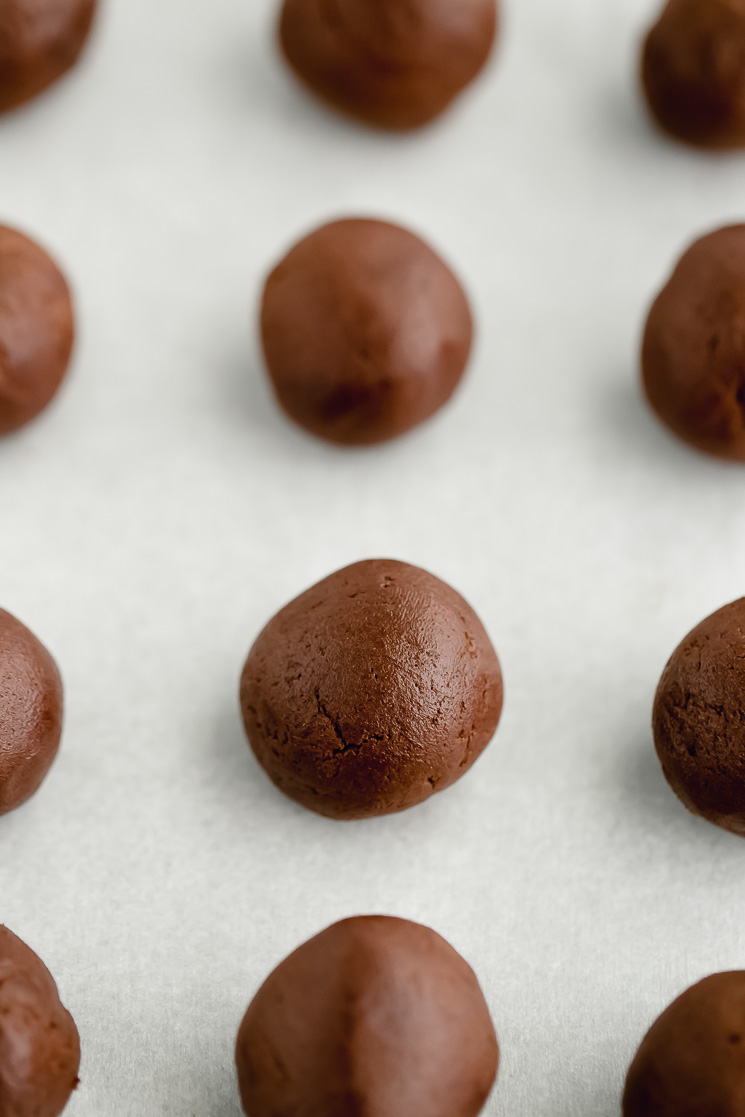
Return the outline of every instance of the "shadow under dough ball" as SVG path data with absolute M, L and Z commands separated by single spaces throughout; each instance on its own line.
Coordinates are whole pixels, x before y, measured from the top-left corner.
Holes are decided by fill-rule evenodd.
M 623 1117 L 741 1117 L 745 1095 L 745 971 L 711 975 L 686 991 L 665 1010 L 646 1035 L 629 1069 L 623 1099 Z
M 27 424 L 49 404 L 59 388 L 69 364 L 74 338 L 74 319 L 70 293 L 64 277 L 54 262 L 40 246 L 15 230 L 0 225 L 0 435 L 7 434 Z
M 252 647 L 243 671 L 240 698 L 246 732 L 257 759 L 277 787 L 296 802 L 329 818 L 358 819 L 392 813 L 416 805 L 454 782 L 467 771 L 490 742 L 501 714 L 503 691 L 498 658 L 480 621 L 465 600 L 450 587 L 422 569 L 392 560 L 368 560 L 334 573 L 292 601 L 269 622 Z
M 48 970 L 33 951 L 4 926 L 0 926 L 0 1117 L 59 1117 L 78 1083 L 80 1048 L 78 1032 L 70 1013 L 61 1004 L 56 984 Z
M 659 125 L 675 138 L 699 147 L 715 149 L 731 149 L 745 146 L 745 0 L 669 0 L 647 37 L 642 54 L 642 82 L 648 104 Z
M 714 613 L 689 633 L 673 654 L 662 675 L 654 701 L 653 724 L 655 746 L 666 778 L 675 792 L 690 811 L 727 830 L 745 836 L 745 599 L 740 599 Z
M 681 258 L 670 279 L 651 307 L 645 330 L 642 351 L 642 374 L 646 395 L 655 412 L 676 435 L 698 449 L 723 458 L 745 462 L 745 224 L 720 229 L 696 241 Z
M 404 1117 L 477 1117 L 497 1076 L 499 1052 L 492 1020 L 474 972 L 447 942 L 427 927 L 397 918 L 372 916 L 348 919 L 334 925 L 297 949 L 270 975 L 250 1005 L 237 1036 L 236 1061 L 243 1109 L 251 1117 Z
M 328 104 L 376 128 L 408 131 L 425 125 L 438 117 L 479 73 L 490 55 L 497 34 L 497 6 L 495 0 L 285 0 L 280 17 L 280 42 L 287 61 L 306 86 Z
M 55 662 L 44 647 L 26 627 L 4 610 L 0 610 L 0 815 L 7 813 L 28 800 L 40 786 L 56 755 L 61 737 L 63 700 L 62 683 Z
M 0 0 L 0 112 L 11 110 L 32 99 L 56 81 L 76 63 L 88 36 L 97 5 L 95 0 Z
M 470 353 L 473 329 L 468 301 L 455 275 L 427 244 L 403 228 L 376 220 L 350 219 L 327 224 L 300 241 L 271 273 L 265 285 L 261 314 L 261 332 L 267 368 L 280 405 L 295 422 L 314 434 L 337 444 L 366 445 L 397 437 L 430 417 L 450 399 L 462 376 Z

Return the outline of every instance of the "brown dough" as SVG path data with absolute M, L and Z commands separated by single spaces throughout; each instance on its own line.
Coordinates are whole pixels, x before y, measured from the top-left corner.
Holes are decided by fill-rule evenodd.
M 58 390 L 67 369 L 73 345 L 74 331 L 73 307 L 66 281 L 54 262 L 41 247 L 15 230 L 0 225 L 0 435 L 9 433 L 25 425 L 47 406 Z
M 662 675 L 654 702 L 653 723 L 655 745 L 665 775 L 672 788 L 689 810 L 730 831 L 745 836 L 745 599 L 740 599 L 714 613 L 690 632 L 673 654 Z
M 29 799 L 41 784 L 55 757 L 61 737 L 63 700 L 61 679 L 55 663 L 44 647 L 28 629 L 6 611 L 0 609 L 0 815 L 9 812 Z
M 436 119 L 480 72 L 491 53 L 497 31 L 497 6 L 495 0 L 299 0 L 284 0 L 280 22 L 280 40 L 286 59 L 305 85 L 329 105 L 377 128 L 396 130 L 414 130 Z
M 276 267 L 266 282 L 261 313 L 261 330 L 266 363 L 277 398 L 286 413 L 306 430 L 335 443 L 353 445 L 372 444 L 395 438 L 429 418 L 450 399 L 461 379 L 469 357 L 473 330 L 469 305 L 457 278 L 436 253 L 418 237 L 402 228 L 381 221 L 356 219 L 338 221 L 320 228 L 299 242 Z
M 11 110 L 35 97 L 56 81 L 76 63 L 88 36 L 96 8 L 96 0 L 0 0 L 0 112 Z
M 727 459 L 745 461 L 745 224 L 723 228 L 696 241 L 685 253 L 653 305 L 647 321 L 642 350 L 643 384 L 649 401 L 660 418 L 680 437 L 698 449 Z
M 710 976 L 686 991 L 665 1010 L 646 1035 L 629 1069 L 623 1100 L 623 1117 L 742 1117 L 745 1105 L 745 972 L 738 971 Z
M 56 985 L 50 973 L 34 952 L 5 927 L 0 926 L 0 1117 L 59 1117 L 78 1083 L 80 1055 L 79 1036 L 73 1019 L 61 1003 Z
M 356 563 L 324 579 L 283 608 L 261 633 L 248 656 L 241 682 L 241 705 L 247 735 L 258 761 L 279 789 L 307 808 L 337 819 L 361 819 L 410 808 L 452 784 L 469 769 L 490 741 L 500 717 L 503 692 L 499 662 L 483 626 L 469 605 L 449 586 L 422 569 L 392 560 L 373 560 Z
M 650 30 L 644 46 L 642 60 L 642 81 L 648 104 L 659 125 L 674 138 L 699 147 L 715 149 L 731 149 L 745 147 L 745 0 L 670 0 L 663 7 L 659 20 Z
M 250 1005 L 239 1031 L 236 1058 L 243 1109 L 251 1117 L 477 1117 L 491 1089 L 498 1067 L 498 1044 L 487 1006 L 473 971 L 446 941 L 429 928 L 399 919 L 378 916 L 347 919 L 331 927 L 296 950 L 271 974 Z

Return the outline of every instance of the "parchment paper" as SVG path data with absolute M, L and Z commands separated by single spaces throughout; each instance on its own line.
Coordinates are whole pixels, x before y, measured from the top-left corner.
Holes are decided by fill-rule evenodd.
M 745 214 L 745 159 L 698 156 L 659 137 L 646 121 L 635 82 L 639 37 L 655 13 L 653 0 L 514 0 L 506 7 L 502 47 L 489 73 L 438 127 L 403 139 L 371 134 L 316 107 L 286 74 L 273 48 L 271 0 L 107 0 L 80 70 L 36 104 L 0 121 L 0 219 L 32 233 L 59 256 L 75 288 L 81 329 L 73 373 L 57 404 L 33 427 L 0 445 L 0 603 L 28 624 L 56 655 L 66 682 L 67 719 L 60 756 L 38 796 L 0 823 L 0 916 L 51 968 L 83 1035 L 82 1083 L 69 1117 L 239 1117 L 232 1048 L 242 1011 L 269 970 L 303 940 L 343 915 L 383 911 L 426 922 L 448 937 L 477 970 L 497 1024 L 504 1062 L 487 1117 L 613 1117 L 629 1060 L 650 1022 L 687 984 L 716 969 L 745 967 L 745 844 L 687 815 L 665 784 L 651 746 L 652 694 L 669 653 L 693 624 L 745 590 L 745 474 L 679 446 L 646 411 L 637 385 L 638 341 L 649 301 L 692 237 Z M 421 808 L 377 822 L 341 825 L 315 817 L 283 799 L 260 773 L 245 744 L 237 710 L 237 678 L 251 641 L 274 610 L 331 570 L 372 555 L 417 562 L 454 584 L 478 610 L 502 658 L 506 709 L 494 743 L 468 777 Z M 253 318 L 263 275 L 295 238 L 320 222 L 345 214 L 388 216 L 424 234 L 460 273 L 473 299 L 480 335 L 468 377 L 452 406 L 409 438 L 374 450 L 341 453 L 296 431 L 276 411 L 260 366 Z

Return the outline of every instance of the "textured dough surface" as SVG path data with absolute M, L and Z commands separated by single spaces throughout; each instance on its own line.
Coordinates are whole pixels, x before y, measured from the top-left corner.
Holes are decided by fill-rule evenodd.
M 458 593 L 426 571 L 394 560 L 368 560 L 344 569 L 321 581 L 281 610 L 261 633 L 248 656 L 241 682 L 241 705 L 248 738 L 261 765 L 280 790 L 304 806 L 331 817 L 354 819 L 389 813 L 411 807 L 454 782 L 469 769 L 487 745 L 496 728 L 502 708 L 502 681 L 498 658 L 479 619 Z
M 55 662 L 43 646 L 23 624 L 4 610 L 0 610 L 0 816 L 22 804 L 37 790 L 55 758 L 61 737 L 63 704 L 62 683 Z
M 59 1117 L 78 1082 L 80 1051 L 78 1032 L 72 1017 L 60 1002 L 57 987 L 50 973 L 35 953 L 4 926 L 0 926 L 0 1117 Z
M 684 639 L 668 662 L 657 689 L 653 714 L 654 743 L 665 775 L 673 789 L 689 810 L 724 828 L 745 836 L 745 599 L 741 599 L 715 612 L 701 623 Z

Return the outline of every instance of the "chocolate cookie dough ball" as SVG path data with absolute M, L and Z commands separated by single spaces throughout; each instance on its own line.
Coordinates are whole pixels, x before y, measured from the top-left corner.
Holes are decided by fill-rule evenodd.
M 307 87 L 331 106 L 377 128 L 409 131 L 427 124 L 441 114 L 482 69 L 491 52 L 497 29 L 497 6 L 495 0 L 333 0 L 284 0 L 280 22 L 280 40 L 287 61 Z
M 29 799 L 40 786 L 55 757 L 61 737 L 63 696 L 61 679 L 55 663 L 45 648 L 26 627 L 4 610 L 0 610 L 0 815 L 9 812 Z
M 0 926 L 0 1117 L 59 1117 L 77 1085 L 80 1056 L 79 1036 L 73 1019 L 61 1003 L 56 985 L 50 973 L 35 953 L 5 927 Z
M 24 426 L 47 406 L 57 391 L 66 372 L 72 349 L 74 333 L 73 309 L 66 281 L 54 262 L 41 247 L 15 230 L 0 225 L 0 436 Z
M 400 919 L 375 916 L 351 918 L 337 923 L 293 952 L 268 978 L 249 1007 L 239 1031 L 236 1058 L 242 1105 L 248 1117 L 349 1117 L 352 1113 L 370 1117 L 477 1117 L 494 1083 L 498 1065 L 498 1045 L 489 1012 L 474 972 L 447 942 L 429 928 Z
M 663 129 L 677 139 L 705 148 L 728 149 L 745 146 L 745 0 L 668 0 L 657 23 L 648 34 L 642 55 L 642 79 L 646 97 L 652 112 Z
M 700 450 L 728 459 L 745 461 L 745 257 L 745 224 L 723 228 L 696 241 L 682 257 L 671 277 L 651 308 L 644 336 L 642 352 L 642 373 L 646 395 L 655 412 L 678 436 Z
M 75 64 L 87 38 L 96 8 L 96 0 L 0 0 L 0 112 L 10 110 L 35 97 L 58 79 Z
M 742 1114 L 745 1095 L 745 972 L 729 972 L 710 976 L 686 991 L 665 1010 L 644 1039 L 628 1073 L 623 1100 L 623 1117 L 738 1117 Z
M 745 598 L 716 611 L 687 636 L 673 654 L 661 678 L 654 703 L 653 724 L 655 745 L 665 775 L 672 788 L 689 810 L 726 829 L 745 837 Z
M 272 272 L 265 285 L 261 315 L 261 332 L 266 363 L 277 398 L 287 414 L 308 431 L 338 444 L 360 445 L 377 443 L 396 437 L 429 418 L 450 399 L 463 374 L 470 352 L 473 328 L 468 301 L 456 277 L 428 245 L 407 230 L 378 220 L 340 220 L 317 230 L 298 243 Z
M 279 789 L 306 808 L 336 819 L 359 819 L 400 811 L 421 802 L 463 776 L 486 747 L 499 723 L 503 693 L 499 662 L 483 626 L 469 605 L 448 585 L 419 568 L 391 560 L 369 560 L 352 565 L 324 579 L 290 603 L 269 622 L 250 651 L 241 679 L 240 698 L 246 732 L 258 761 Z

